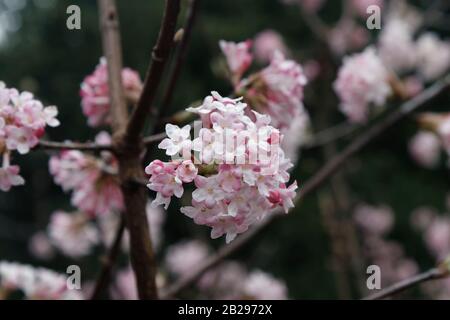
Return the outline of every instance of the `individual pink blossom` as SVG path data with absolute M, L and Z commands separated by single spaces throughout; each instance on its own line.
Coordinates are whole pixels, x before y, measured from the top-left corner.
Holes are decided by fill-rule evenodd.
M 179 162 L 174 162 L 164 163 L 159 160 L 155 160 L 146 167 L 145 172 L 151 176 L 149 181 L 148 188 L 152 190 L 157 192 L 156 198 L 153 202 L 153 205 L 157 205 L 164 204 L 166 210 L 170 203 L 172 195 L 180 198 L 183 194 L 184 190 L 183 185 L 183 181 L 178 177 L 177 173 L 177 169 L 179 165 Z
M 261 63 L 270 62 L 275 52 L 278 51 L 285 55 L 288 55 L 288 50 L 280 34 L 273 30 L 268 29 L 261 32 L 257 34 L 254 40 L 254 54 L 256 59 Z
M 61 211 L 57 211 L 52 214 L 50 223 L 48 227 L 48 232 L 50 240 L 54 247 L 61 251 L 63 254 L 73 258 L 77 258 L 88 255 L 92 252 L 94 246 L 98 244 L 100 239 L 97 228 L 92 223 L 87 215 L 81 212 L 69 213 Z
M 344 58 L 344 64 L 339 70 L 337 79 L 334 83 L 334 89 L 341 100 L 340 109 L 348 118 L 350 122 L 363 123 L 368 120 L 370 111 L 369 106 L 372 104 L 380 108 L 384 104 L 391 93 L 391 89 L 388 82 L 389 74 L 373 48 L 367 48 L 364 52 Z
M 287 288 L 285 284 L 281 281 L 264 272 L 258 270 L 252 272 L 245 281 L 243 292 L 245 297 L 256 300 L 287 300 Z
M 82 101 L 82 107 L 83 113 L 88 119 L 88 124 L 93 127 L 95 127 L 110 123 L 109 114 L 110 105 L 109 96 L 108 72 L 106 59 L 101 58 L 99 63 L 94 72 L 86 77 L 81 85 L 80 94 Z M 122 70 L 122 84 L 123 84 L 126 96 L 134 96 L 141 91 L 142 85 L 140 78 L 137 72 L 130 69 L 126 68 Z
M 166 127 L 166 133 L 168 137 L 161 142 L 158 147 L 163 150 L 166 150 L 166 154 L 169 156 L 173 156 L 181 152 L 183 154 L 190 153 L 192 143 L 190 139 L 190 134 L 191 126 L 187 125 L 180 129 L 177 125 L 167 124 Z
M 411 155 L 416 162 L 420 165 L 426 168 L 435 168 L 439 163 L 440 157 L 441 143 L 439 138 L 433 133 L 425 131 L 421 131 L 414 136 L 409 143 L 409 150 Z
M 5 192 L 10 190 L 12 186 L 17 186 L 24 185 L 25 181 L 19 174 L 20 168 L 20 167 L 15 165 L 13 166 L 1 167 L 0 170 L 0 190 L 5 191 Z
M 249 67 L 252 63 L 253 57 L 250 51 L 252 44 L 253 43 L 249 40 L 237 43 L 221 40 L 219 43 L 221 49 L 226 58 L 228 67 L 232 75 L 233 81 L 235 82 L 239 81 L 243 74 Z

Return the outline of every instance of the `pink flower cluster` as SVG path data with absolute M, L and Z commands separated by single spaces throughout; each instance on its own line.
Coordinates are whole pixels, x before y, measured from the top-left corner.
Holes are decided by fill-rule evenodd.
M 219 43 L 220 47 L 226 58 L 229 69 L 231 73 L 233 83 L 236 84 L 240 79 L 245 71 L 248 69 L 252 62 L 253 58 L 252 54 L 249 52 L 252 45 L 251 39 L 244 42 L 237 43 L 221 40 Z
M 287 288 L 285 283 L 265 272 L 258 270 L 248 272 L 245 267 L 237 262 L 231 261 L 226 261 L 204 274 L 196 284 L 202 298 L 223 299 L 270 300 L 282 300 L 287 299 Z M 165 259 L 167 269 L 173 275 L 177 277 L 182 277 L 187 275 L 207 257 L 210 251 L 209 247 L 203 243 L 197 240 L 191 240 L 178 243 L 169 247 Z
M 72 204 L 80 210 L 91 215 L 100 215 L 115 211 L 119 211 L 123 209 L 123 198 L 116 175 L 118 170 L 118 165 L 116 160 L 112 154 L 108 152 L 103 152 L 99 158 L 77 151 L 68 151 L 66 150 L 57 155 L 51 156 L 49 164 L 50 172 L 54 177 L 54 181 L 66 191 L 73 191 L 72 196 Z M 97 139 L 103 140 L 109 136 L 105 137 L 105 133 L 100 133 Z
M 305 74 L 301 66 L 292 60 L 286 59 L 282 51 L 286 51 L 286 48 L 279 37 L 270 30 L 265 33 L 258 36 L 255 41 L 258 46 L 257 54 L 266 56 L 270 55 L 270 64 L 258 73 L 250 75 L 247 79 L 240 80 L 244 71 L 248 68 L 251 61 L 252 54 L 250 52 L 250 41 L 239 43 L 226 42 L 228 46 L 238 48 L 245 48 L 245 59 L 243 58 L 244 54 L 232 54 L 228 51 L 223 50 L 227 58 L 229 68 L 233 75 L 233 84 L 237 93 L 244 96 L 246 100 L 250 102 L 250 107 L 257 111 L 269 114 L 272 118 L 272 125 L 279 129 L 284 129 L 289 128 L 293 118 L 307 116 L 303 106 L 303 91 L 307 81 Z M 242 67 L 239 72 L 234 72 L 236 64 Z
M 338 73 L 338 77 L 334 84 L 334 88 L 341 101 L 340 108 L 343 113 L 348 117 L 349 121 L 357 123 L 363 123 L 367 121 L 370 113 L 369 105 L 382 106 L 391 93 L 391 88 L 389 84 L 389 74 L 373 47 L 369 47 L 361 53 L 344 58 L 344 63 Z
M 7 262 L 0 262 L 0 292 L 7 296 L 15 291 L 22 291 L 27 299 L 34 300 L 78 300 L 83 299 L 82 295 L 76 290 L 69 290 L 67 286 L 67 280 L 66 276 L 44 268 L 35 268 L 31 266 Z
M 88 255 L 92 251 L 93 247 L 99 243 L 99 233 L 94 224 L 90 221 L 90 217 L 81 212 L 71 213 L 61 211 L 57 211 L 52 214 L 50 223 L 48 227 L 48 233 L 51 244 L 59 250 L 65 255 L 74 258 L 76 258 Z
M 110 104 L 109 99 L 108 71 L 107 67 L 107 63 L 105 58 L 101 58 L 99 63 L 94 72 L 86 77 L 81 85 L 80 95 L 82 99 L 82 107 L 83 113 L 88 119 L 88 124 L 93 127 L 101 126 L 110 122 L 109 115 Z M 122 72 L 122 81 L 126 97 L 133 101 L 140 94 L 142 87 L 142 83 L 137 72 L 128 68 L 124 68 Z
M 292 207 L 297 186 L 296 181 L 288 187 L 289 175 L 288 170 L 293 165 L 285 156 L 280 144 L 282 137 L 278 130 L 270 125 L 270 117 L 256 112 L 246 112 L 247 105 L 238 99 L 224 98 L 214 91 L 211 96 L 205 98 L 202 105 L 197 108 L 187 108 L 188 111 L 199 114 L 203 122 L 197 138 L 192 141 L 189 134 L 190 126 L 179 128 L 169 124 L 166 129 L 169 138 L 162 141 L 159 147 L 166 150 L 167 155 L 174 156 L 176 152 L 183 153 L 183 159 L 176 159 L 169 162 L 153 161 L 146 167 L 146 173 L 151 176 L 148 187 L 157 193 L 154 205 L 164 204 L 167 209 L 172 196 L 180 198 L 183 194 L 185 185 L 194 182 L 195 189 L 192 193 L 192 206 L 180 208 L 182 212 L 200 225 L 206 225 L 212 228 L 211 237 L 216 238 L 226 234 L 226 241 L 230 242 L 239 234 L 246 231 L 250 226 L 260 220 L 275 207 L 283 207 L 286 213 Z M 260 151 L 266 152 L 266 157 L 261 157 Z M 191 151 L 195 151 L 192 156 Z
M 12 186 L 24 185 L 24 180 L 19 174 L 20 168 L 14 165 L 10 165 L 10 155 L 12 151 L 16 151 L 21 154 L 26 154 L 39 143 L 39 138 L 45 133 L 45 126 L 57 127 L 60 123 L 56 118 L 58 112 L 55 106 L 44 107 L 42 103 L 34 98 L 32 94 L 28 92 L 20 92 L 15 89 L 6 88 L 4 83 L 0 81 L 0 152 L 3 156 L 3 164 L 0 170 L 0 190 L 5 191 L 9 191 Z

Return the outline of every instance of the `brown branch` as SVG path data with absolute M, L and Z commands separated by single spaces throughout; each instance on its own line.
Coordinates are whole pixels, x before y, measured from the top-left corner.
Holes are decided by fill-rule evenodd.
M 153 50 L 152 55 L 152 61 L 146 76 L 142 93 L 138 103 L 132 114 L 126 130 L 126 138 L 133 143 L 137 141 L 142 132 L 147 118 L 151 111 L 153 102 L 158 88 L 161 81 L 164 70 L 166 64 L 171 50 L 173 46 L 173 42 L 178 14 L 180 9 L 180 0 L 166 0 L 164 15 L 161 27 L 156 45 Z
M 442 270 L 438 268 L 434 268 L 427 271 L 396 283 L 376 293 L 364 298 L 363 300 L 378 300 L 390 297 L 416 285 L 431 280 L 443 278 L 448 275 Z
M 450 76 L 447 77 L 437 82 L 419 95 L 403 104 L 397 109 L 381 120 L 376 123 L 360 136 L 355 138 L 343 151 L 339 153 L 330 160 L 311 178 L 305 183 L 295 200 L 297 206 L 303 198 L 314 191 L 338 171 L 347 160 L 359 151 L 375 138 L 382 134 L 387 129 L 441 93 L 450 86 Z M 262 223 L 243 234 L 230 244 L 224 246 L 213 255 L 207 259 L 195 270 L 190 274 L 182 278 L 165 291 L 163 297 L 172 297 L 192 284 L 206 271 L 220 263 L 224 259 L 233 254 L 250 241 L 266 227 L 279 217 L 283 216 L 279 210 L 275 214 L 265 219 Z
M 114 0 L 99 0 L 103 46 L 108 65 L 111 106 L 111 113 L 114 137 L 114 150 L 119 163 L 119 177 L 121 188 L 124 198 L 125 208 L 124 213 L 125 221 L 130 237 L 130 252 L 131 264 L 135 275 L 139 299 L 158 299 L 158 294 L 156 284 L 156 261 L 152 247 L 148 223 L 146 215 L 146 204 L 147 200 L 145 188 L 130 182 L 134 178 L 142 176 L 143 172 L 140 163 L 140 155 L 142 151 L 142 144 L 137 135 L 135 140 L 127 139 L 127 112 L 122 90 L 121 73 L 122 66 L 118 15 Z
M 156 259 L 153 251 L 146 211 L 147 194 L 144 186 L 131 182 L 137 179 L 142 179 L 144 175 L 140 161 L 144 145 L 141 136 L 145 121 L 151 110 L 152 105 L 173 41 L 174 32 L 179 8 L 179 0 L 166 0 L 165 11 L 157 43 L 153 51 L 151 64 L 145 80 L 143 90 L 138 103 L 128 123 L 116 120 L 120 125 L 114 128 L 115 135 L 114 148 L 119 164 L 119 175 L 125 206 L 125 220 L 130 236 L 130 255 L 132 268 L 135 274 L 139 299 L 158 299 L 158 294 L 156 283 Z M 108 51 L 106 56 L 113 62 L 118 60 L 117 50 L 112 50 L 121 44 L 117 42 L 118 37 L 107 36 L 111 32 L 118 33 L 118 28 L 101 28 L 105 44 L 103 50 Z M 118 26 L 118 18 L 113 0 L 100 0 L 100 5 L 102 19 L 113 19 L 114 25 Z M 122 80 L 116 75 L 110 74 L 110 81 L 115 82 Z M 112 117 L 119 117 L 119 112 L 112 111 Z M 112 109 L 118 108 L 119 104 L 113 105 Z
M 188 51 L 188 47 L 197 15 L 200 0 L 189 0 L 189 7 L 188 11 L 185 25 L 183 29 L 184 30 L 181 42 L 178 49 L 177 55 L 175 59 L 175 64 L 170 78 L 168 84 L 165 94 L 162 101 L 162 108 L 160 112 L 159 118 L 161 118 L 168 114 L 177 82 L 181 73 L 182 67 L 185 61 Z
M 100 26 L 102 34 L 103 50 L 105 56 L 108 64 L 108 80 L 110 100 L 112 108 L 111 109 L 112 128 L 115 136 L 116 135 L 122 134 L 126 126 L 128 115 L 126 107 L 126 102 L 123 90 L 122 79 L 122 59 L 121 42 L 118 15 L 114 0 L 99 0 L 100 14 Z
M 72 142 L 68 141 L 64 142 L 60 142 L 41 140 L 35 148 L 35 149 L 54 150 L 69 150 L 92 151 L 112 151 L 112 145 L 106 144 L 99 144 L 91 142 L 84 143 Z
M 100 299 L 105 289 L 107 288 L 110 281 L 113 267 L 118 257 L 120 252 L 120 248 L 125 229 L 125 222 L 123 216 L 121 216 L 117 231 L 116 230 L 115 236 L 107 255 L 104 260 L 102 268 L 96 281 L 95 287 L 93 292 L 91 296 L 91 300 L 95 300 Z

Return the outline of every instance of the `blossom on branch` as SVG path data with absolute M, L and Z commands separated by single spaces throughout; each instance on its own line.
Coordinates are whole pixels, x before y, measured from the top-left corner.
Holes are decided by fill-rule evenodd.
M 82 109 L 83 113 L 88 119 L 88 124 L 93 127 L 97 127 L 102 125 L 109 124 L 111 119 L 109 114 L 110 106 L 109 95 L 108 72 L 107 63 L 106 59 L 102 57 L 94 72 L 86 77 L 81 85 L 80 94 L 82 101 Z M 128 68 L 124 68 L 122 71 L 122 81 L 125 96 L 130 100 L 134 102 L 139 95 L 142 89 L 142 83 L 137 72 Z
M 369 106 L 372 104 L 378 107 L 382 107 L 391 93 L 391 88 L 389 84 L 389 74 L 374 48 L 370 47 L 361 52 L 344 58 L 344 62 L 338 73 L 338 77 L 334 83 L 334 89 L 339 97 L 341 102 L 340 107 L 341 111 L 347 116 L 350 122 L 360 123 L 364 123 L 368 121 L 370 110 Z
M 217 238 L 225 234 L 227 243 L 231 241 L 239 234 L 246 231 L 251 225 L 259 221 L 275 208 L 282 207 L 286 213 L 294 206 L 293 201 L 297 187 L 295 182 L 289 185 L 289 169 L 293 166 L 280 147 L 283 137 L 278 130 L 270 125 L 270 117 L 246 109 L 248 105 L 242 102 L 242 98 L 234 99 L 222 97 L 215 91 L 212 95 L 205 98 L 203 104 L 196 108 L 188 108 L 188 111 L 202 115 L 201 128 L 197 137 L 192 141 L 193 153 L 185 154 L 181 157 L 175 157 L 169 162 L 155 160 L 148 165 L 145 171 L 150 177 L 148 187 L 157 193 L 154 205 L 164 204 L 167 209 L 173 196 L 179 198 L 183 195 L 185 185 L 193 182 L 192 206 L 181 208 L 181 212 L 193 219 L 195 223 L 212 227 L 211 238 Z M 190 135 L 176 127 L 168 124 L 167 129 L 169 138 L 159 147 L 163 149 L 190 143 Z

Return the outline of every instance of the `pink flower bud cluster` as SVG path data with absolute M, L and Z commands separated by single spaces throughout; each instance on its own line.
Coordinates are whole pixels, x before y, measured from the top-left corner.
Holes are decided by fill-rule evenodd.
M 212 227 L 211 237 L 215 239 L 226 234 L 226 241 L 230 242 L 239 234 L 246 231 L 251 225 L 259 221 L 274 208 L 281 207 L 287 212 L 292 207 L 297 186 L 296 181 L 288 187 L 289 175 L 288 170 L 293 165 L 285 156 L 280 144 L 283 137 L 278 130 L 271 126 L 269 116 L 246 110 L 247 105 L 238 99 L 224 98 L 214 91 L 211 96 L 205 98 L 202 105 L 197 108 L 187 108 L 188 111 L 200 114 L 202 121 L 202 127 L 194 141 L 190 137 L 190 125 L 183 128 L 167 124 L 166 130 L 168 137 L 158 146 L 166 151 L 167 155 L 183 154 L 183 158 L 165 162 L 156 159 L 147 166 L 146 173 L 151 176 L 148 187 L 157 193 L 154 205 L 164 204 L 167 209 L 172 196 L 179 198 L 184 194 L 184 186 L 193 182 L 195 189 L 192 193 L 192 206 L 181 208 L 181 212 L 193 219 L 195 223 Z M 263 151 L 267 157 L 263 157 L 259 152 Z
M 77 151 L 68 151 L 66 150 L 57 155 L 51 156 L 49 164 L 50 173 L 54 176 L 55 183 L 59 185 L 66 191 L 72 191 L 72 204 L 80 210 L 94 216 L 122 210 L 124 205 L 123 198 L 116 175 L 118 171 L 118 163 L 112 154 L 108 152 L 104 152 L 98 157 Z M 102 133 L 96 139 L 104 139 L 106 133 Z
M 50 270 L 42 268 L 35 268 L 31 266 L 7 262 L 0 262 L 0 291 L 7 296 L 15 291 L 22 291 L 26 298 L 32 300 L 79 300 L 83 298 L 78 290 L 69 290 L 67 286 L 67 277 Z
M 337 79 L 334 84 L 334 88 L 341 102 L 340 107 L 341 111 L 348 117 L 349 121 L 357 123 L 364 123 L 368 120 L 372 105 L 382 107 L 391 93 L 391 88 L 389 84 L 389 74 L 374 48 L 369 47 L 361 53 L 355 54 L 345 58 L 343 64 L 339 70 Z
M 33 94 L 26 92 L 20 92 L 15 89 L 6 88 L 4 83 L 0 81 L 0 152 L 3 156 L 3 164 L 0 170 L 0 190 L 5 191 L 9 191 L 12 186 L 24 185 L 25 180 L 19 175 L 20 169 L 18 166 L 10 164 L 10 156 L 11 152 L 16 151 L 20 154 L 26 154 L 39 143 L 39 138 L 45 133 L 45 126 L 55 127 L 59 125 L 59 121 L 56 118 L 58 112 L 55 106 L 44 107 L 42 103 L 34 98 Z
M 108 72 L 106 59 L 102 57 L 99 64 L 96 68 L 94 72 L 86 77 L 81 85 L 80 95 L 82 99 L 82 109 L 83 113 L 88 119 L 88 124 L 93 127 L 96 127 L 110 123 L 109 114 L 110 106 L 109 95 Z M 133 99 L 133 97 L 138 96 L 142 88 L 142 83 L 137 72 L 128 68 L 124 68 L 122 71 L 122 82 L 126 97 Z

